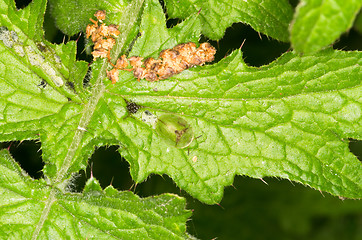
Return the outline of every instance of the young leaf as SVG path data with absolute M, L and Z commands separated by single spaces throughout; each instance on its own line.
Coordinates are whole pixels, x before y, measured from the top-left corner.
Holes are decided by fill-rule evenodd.
M 141 37 L 138 38 L 129 55 L 130 56 L 152 57 L 157 58 L 160 52 L 165 49 L 171 48 L 181 43 L 192 42 L 198 42 L 200 35 L 200 30 L 201 24 L 196 14 L 170 29 L 167 29 L 166 24 L 166 19 L 162 9 L 158 1 L 154 0 L 149 0 L 146 7 L 143 12 L 140 30 Z M 157 32 L 157 34 L 153 33 Z
M 114 23 L 118 23 L 120 19 L 122 13 L 127 5 L 129 1 L 125 0 L 109 0 L 105 1 L 87 0 L 49 0 L 51 14 L 55 20 L 58 29 L 59 29 L 64 33 L 71 36 L 79 32 L 84 31 L 85 27 L 90 23 L 89 20 L 97 10 L 107 10 L 107 20 Z
M 293 48 L 298 52 L 309 53 L 317 51 L 333 43 L 340 35 L 351 27 L 355 18 L 361 7 L 362 3 L 360 0 L 329 0 L 325 1 L 319 0 L 303 0 L 298 5 L 291 29 L 291 40 Z
M 179 18 L 184 19 L 192 14 L 199 13 L 202 29 L 202 33 L 213 40 L 218 40 L 222 38 L 226 29 L 236 22 L 242 22 L 248 24 L 257 31 L 284 42 L 289 40 L 288 26 L 292 18 L 292 9 L 287 0 L 274 0 L 260 1 L 252 0 L 244 1 L 240 0 L 236 1 L 229 0 L 223 1 L 201 1 L 179 0 L 165 0 L 168 15 L 172 18 Z
M 0 228 L 0 238 L 5 239 L 46 239 L 141 239 L 185 239 L 185 223 L 191 212 L 185 210 L 185 200 L 175 195 L 168 194 L 142 199 L 129 191 L 119 192 L 110 186 L 103 191 L 96 179 L 92 178 L 88 180 L 83 194 L 69 193 L 64 193 L 50 186 L 43 180 L 34 180 L 27 176 L 9 154 L 7 150 L 0 150 L 0 190 L 2 198 L 0 216 L 1 221 Z M 46 211 L 47 218 L 43 219 Z

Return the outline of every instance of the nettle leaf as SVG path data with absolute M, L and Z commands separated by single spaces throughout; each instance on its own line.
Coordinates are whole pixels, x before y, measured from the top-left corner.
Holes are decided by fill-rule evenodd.
M 136 82 L 131 73 L 121 71 L 119 83 L 107 86 L 109 112 L 114 113 L 113 120 L 107 120 L 108 130 L 111 123 L 117 123 L 118 139 L 122 143 L 120 152 L 130 162 L 132 178 L 137 182 L 143 181 L 152 173 L 169 175 L 183 189 L 201 201 L 212 204 L 221 200 L 224 186 L 232 184 L 233 178 L 237 174 L 260 178 L 266 176 L 283 177 L 335 195 L 352 198 L 360 198 L 362 184 L 360 176 L 362 172 L 361 164 L 348 148 L 348 138 L 361 139 L 361 53 L 327 50 L 315 55 L 300 56 L 294 53 L 287 53 L 269 66 L 254 68 L 246 66 L 239 49 L 215 65 L 193 68 L 162 82 Z M 186 148 L 181 149 L 151 122 L 143 122 L 145 109 L 158 119 L 168 114 L 184 119 L 192 128 L 196 139 Z M 134 45 L 135 52 L 141 56 L 149 56 L 172 37 L 169 30 L 165 33 L 161 10 L 152 9 L 152 32 L 161 32 L 155 45 L 154 39 L 145 33 Z M 143 108 L 134 114 L 126 113 L 120 109 L 131 102 Z M 147 29 L 146 20 L 140 29 Z M 146 6 L 154 7 L 151 0 Z M 148 16 L 146 7 L 144 18 Z
M 122 238 L 135 239 L 183 239 L 189 237 L 186 233 L 186 221 L 191 213 L 185 210 L 185 200 L 175 195 L 167 194 L 150 198 L 141 199 L 131 192 L 120 192 L 109 186 L 103 191 L 96 180 L 92 178 L 88 181 L 82 194 L 70 193 L 72 183 L 70 176 L 86 166 L 86 162 L 97 145 L 114 144 L 121 144 L 114 131 L 117 123 L 107 121 L 112 114 L 125 115 L 125 104 L 121 101 L 117 112 L 109 112 L 108 104 L 113 105 L 117 100 L 109 103 L 102 82 L 105 76 L 106 61 L 94 63 L 93 77 L 85 89 L 82 83 L 88 68 L 87 62 L 75 61 L 76 47 L 75 41 L 59 45 L 51 44 L 43 39 L 42 22 L 41 16 L 45 13 L 46 0 L 38 0 L 31 3 L 23 10 L 16 10 L 13 0 L 0 1 L 0 84 L 1 88 L 0 107 L 0 141 L 32 139 L 41 139 L 45 179 L 35 180 L 26 175 L 12 158 L 7 150 L 0 151 L 0 190 L 2 198 L 0 216 L 0 238 L 21 239 L 25 236 L 34 239 L 40 238 L 63 239 L 118 239 Z M 118 41 L 124 44 L 126 40 L 125 36 L 130 34 L 142 8 L 143 1 L 134 1 L 123 15 L 123 21 L 132 19 Z
M 1 3 L 0 14 L 0 40 L 1 88 L 2 92 L 1 97 L 1 122 L 2 140 L 12 140 L 16 138 L 18 132 L 26 132 L 28 137 L 35 137 L 44 124 L 38 119 L 44 119 L 59 111 L 65 103 L 71 100 L 75 103 L 81 103 L 83 94 L 76 92 L 83 89 L 82 84 L 83 79 L 88 67 L 86 62 L 75 61 L 75 52 L 76 46 L 74 42 L 63 44 L 57 46 L 48 42 L 42 38 L 42 19 L 35 17 L 44 13 L 45 9 L 46 1 L 37 1 L 30 4 L 27 8 L 17 11 L 13 1 L 8 0 Z M 23 129 L 19 128 L 20 123 Z
M 130 72 L 121 71 L 119 83 L 111 84 L 106 75 L 109 61 L 99 59 L 91 64 L 92 75 L 85 87 L 81 84 L 86 70 L 85 63 L 74 61 L 75 43 L 56 46 L 43 40 L 38 16 L 44 14 L 46 1 L 37 0 L 24 9 L 16 12 L 14 2 L 7 0 L 0 3 L 1 36 L 0 47 L 0 81 L 2 92 L 0 99 L 0 141 L 37 139 L 41 141 L 46 180 L 33 180 L 24 175 L 5 150 L 0 157 L 2 172 L 0 185 L 10 209 L 10 200 L 18 199 L 14 210 L 5 211 L 0 232 L 7 236 L 19 225 L 34 238 L 100 238 L 122 238 L 126 233 L 128 238 L 153 238 L 176 239 L 185 237 L 185 222 L 189 214 L 184 208 L 184 200 L 172 195 L 166 195 L 142 200 L 131 193 L 120 193 L 110 187 L 102 191 L 95 179 L 89 179 L 83 194 L 72 194 L 67 192 L 72 174 L 84 168 L 96 145 L 120 145 L 119 151 L 130 163 L 132 176 L 136 183 L 143 181 L 151 174 L 166 174 L 172 177 L 178 186 L 203 202 L 212 204 L 221 200 L 224 187 L 231 184 L 236 174 L 258 177 L 271 176 L 286 178 L 338 196 L 361 199 L 361 164 L 348 148 L 348 138 L 361 139 L 361 53 L 327 50 L 314 55 L 300 56 L 292 52 L 284 55 L 272 64 L 259 68 L 248 67 L 243 61 L 241 51 L 237 50 L 216 64 L 189 69 L 164 81 L 155 82 L 137 81 Z M 156 56 L 160 50 L 182 42 L 197 41 L 200 21 L 196 14 L 171 29 L 166 29 L 165 17 L 157 0 L 137 0 L 130 3 L 120 15 L 120 35 L 111 54 L 112 59 L 125 52 L 131 36 L 139 29 L 141 35 L 136 41 L 130 54 L 138 54 L 143 57 Z M 188 147 L 182 148 L 162 130 L 175 129 L 178 124 L 193 130 L 194 138 Z M 155 124 L 142 119 L 146 109 L 155 119 Z M 10 219 L 9 215 L 21 210 L 23 214 Z M 129 226 L 140 226 L 138 231 L 130 232 Z M 140 107 L 137 111 L 130 110 L 130 104 Z M 136 26 L 143 11 L 141 27 Z M 102 228 L 97 228 L 100 221 Z
M 361 87 L 361 53 L 328 50 L 316 55 L 307 55 L 302 57 L 293 53 L 287 53 L 271 65 L 260 68 L 246 67 L 239 49 L 218 63 L 211 66 L 198 67 L 184 72 L 164 82 L 135 84 L 132 80 L 125 78 L 123 82 L 109 88 L 112 92 L 144 107 L 155 115 L 172 114 L 183 118 L 191 125 L 196 136 L 201 136 L 192 142 L 188 149 L 179 149 L 165 141 L 162 135 L 146 123 L 142 122 L 140 112 L 128 118 L 118 120 L 128 140 L 120 151 L 130 163 L 132 177 L 137 182 L 144 181 L 150 173 L 165 174 L 171 176 L 178 186 L 200 200 L 212 204 L 221 200 L 224 186 L 232 184 L 233 178 L 237 174 L 260 178 L 267 176 L 276 176 L 303 183 L 319 190 L 326 191 L 334 195 L 352 198 L 361 198 L 361 183 L 362 165 L 348 149 L 348 138 L 361 139 L 362 134 Z
M 42 239 L 165 239 L 185 239 L 185 223 L 191 212 L 184 209 L 185 199 L 172 194 L 168 194 L 142 199 L 129 191 L 119 192 L 110 185 L 103 191 L 95 178 L 90 178 L 86 184 L 84 194 L 64 193 L 55 188 L 51 188 L 44 180 L 34 180 L 24 173 L 17 163 L 12 159 L 7 150 L 0 150 L 0 191 L 2 196 L 0 218 L 2 223 L 0 236 L 4 239 L 24 239 L 25 236 Z M 45 212 L 48 216 L 43 219 Z
M 130 56 L 138 56 L 158 58 L 160 52 L 165 49 L 171 48 L 180 43 L 193 42 L 198 42 L 200 35 L 200 29 L 201 25 L 197 15 L 193 15 L 186 19 L 186 20 L 170 29 L 167 29 L 166 24 L 166 19 L 162 9 L 158 1 L 154 0 L 147 1 L 147 8 L 144 9 L 140 28 L 140 33 L 141 37 L 138 38 L 129 55 Z
M 192 14 L 198 13 L 202 23 L 202 33 L 209 38 L 214 40 L 218 40 L 222 38 L 226 29 L 236 22 L 242 22 L 247 24 L 257 31 L 279 40 L 287 42 L 289 39 L 288 26 L 292 19 L 293 11 L 288 1 L 284 0 L 270 0 L 264 1 L 254 0 L 242 1 L 244 0 L 232 1 L 234 0 L 218 1 L 165 0 L 168 16 L 174 18 L 179 18 L 184 19 Z
M 334 42 L 342 33 L 348 31 L 352 26 L 355 18 L 360 10 L 362 5 L 362 1 L 358 0 L 329 0 L 325 1 L 319 0 L 302 0 L 297 7 L 293 23 L 291 26 L 291 40 L 293 48 L 297 51 L 307 53 L 314 52 L 326 47 Z

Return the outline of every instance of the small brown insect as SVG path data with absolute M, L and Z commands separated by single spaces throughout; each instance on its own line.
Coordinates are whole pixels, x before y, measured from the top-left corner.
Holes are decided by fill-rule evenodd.
M 157 60 L 153 58 L 147 58 L 144 62 L 144 64 L 146 68 L 146 69 L 154 71 L 158 71 L 159 68 L 162 63 L 162 60 Z
M 151 82 L 158 81 L 158 75 L 157 77 L 156 72 L 148 70 L 144 75 L 144 77 L 146 80 Z
M 89 19 L 94 25 L 88 25 L 86 29 L 86 37 L 88 38 L 90 37 L 94 44 L 94 50 L 92 53 L 94 61 L 98 58 L 106 58 L 104 57 L 110 58 L 110 51 L 116 42 L 114 38 L 118 36 L 120 33 L 118 29 L 118 26 L 114 25 L 107 26 L 103 21 L 106 17 L 105 11 L 99 10 L 94 15 L 98 20 Z M 102 23 L 101 25 L 98 25 L 98 21 Z
M 141 57 L 134 56 L 132 57 L 131 57 L 128 59 L 130 63 L 130 65 L 134 68 L 141 67 L 143 63 L 142 62 L 143 58 Z
M 98 58 L 106 58 L 108 55 L 108 50 L 100 48 L 98 49 L 91 52 L 93 53 L 91 53 L 93 56 L 93 60 L 96 60 Z
M 214 55 L 217 50 L 208 43 L 202 43 L 198 49 L 195 43 L 189 42 L 191 43 L 186 43 L 180 44 L 171 49 L 166 49 L 161 52 L 158 59 L 148 58 L 143 61 L 142 62 L 143 58 L 141 57 L 134 56 L 128 59 L 132 68 L 134 75 L 137 79 L 145 79 L 148 81 L 157 81 L 161 79 L 165 79 L 170 77 L 183 71 L 191 67 L 198 65 L 202 65 L 206 62 L 210 62 L 214 59 Z
M 109 37 L 109 28 L 110 27 L 106 26 L 104 23 L 100 25 L 97 29 L 97 35 L 98 33 L 97 37 L 102 37 L 106 38 Z
M 118 29 L 119 26 L 112 24 L 108 26 L 109 36 L 111 36 L 117 38 L 118 36 L 119 34 L 120 36 L 120 31 Z
M 119 75 L 119 70 L 115 68 L 113 68 L 113 69 L 109 71 L 107 69 L 107 77 L 111 80 L 112 84 L 114 84 L 118 81 Z
M 94 15 L 97 19 L 98 21 L 102 22 L 102 20 L 105 20 L 106 16 L 106 11 L 102 10 L 98 10 Z
M 214 60 L 214 56 L 216 52 L 215 48 L 214 48 L 208 43 L 202 43 L 196 52 L 196 55 L 200 57 L 201 58 L 203 62 L 210 62 Z
M 194 66 L 201 65 L 214 60 L 214 56 L 216 52 L 215 48 L 208 43 L 203 43 L 197 48 L 196 44 L 192 42 L 180 44 L 170 49 L 166 49 L 160 52 L 158 59 L 150 58 L 145 59 L 138 56 L 132 56 L 128 60 L 124 54 L 118 59 L 115 65 L 110 62 L 110 51 L 116 43 L 115 37 L 116 39 L 120 33 L 117 25 L 110 25 L 108 26 L 102 21 L 106 19 L 106 11 L 99 10 L 94 15 L 98 20 L 89 19 L 93 24 L 86 27 L 86 37 L 91 38 L 94 44 L 93 59 L 102 58 L 108 58 L 109 62 L 114 68 L 106 73 L 108 77 L 113 83 L 118 82 L 119 70 L 133 71 L 133 74 L 138 80 L 143 79 L 153 82 L 162 79 L 166 79 L 187 69 Z
M 179 53 L 179 52 L 173 49 L 165 49 L 167 50 L 162 50 L 159 56 L 165 61 L 170 60 L 172 61 L 178 57 Z
M 127 59 L 125 55 L 122 55 L 119 59 L 118 58 L 115 66 L 113 66 L 117 69 L 120 69 L 125 70 L 125 68 L 127 68 L 129 64 L 128 63 Z
M 94 46 L 95 49 L 100 48 L 102 48 L 108 50 L 113 49 L 111 48 L 115 45 L 116 41 L 114 38 L 108 38 L 106 39 L 102 39 L 96 42 Z
M 95 33 L 97 29 L 96 25 L 88 25 L 86 28 L 86 38 L 88 38 Z
M 166 79 L 170 77 L 175 74 L 176 74 L 175 70 L 172 68 L 168 66 L 164 66 L 166 65 L 162 66 L 158 69 L 157 74 L 159 75 L 159 79 Z
M 139 82 L 139 79 L 143 79 L 145 76 L 145 69 L 141 67 L 137 67 L 135 68 L 134 69 L 134 77 L 136 77 Z

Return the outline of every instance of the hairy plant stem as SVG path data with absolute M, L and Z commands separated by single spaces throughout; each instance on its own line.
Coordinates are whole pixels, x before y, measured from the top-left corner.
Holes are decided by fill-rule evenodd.
M 68 174 L 69 169 L 72 165 L 76 152 L 79 147 L 85 132 L 100 99 L 103 95 L 105 91 L 105 86 L 102 81 L 106 78 L 106 70 L 108 66 L 108 59 L 104 59 L 98 76 L 92 90 L 91 97 L 84 108 L 77 128 L 64 160 L 62 167 L 59 170 L 52 185 L 53 185 L 39 220 L 33 233 L 32 238 L 34 240 L 38 238 L 51 209 L 52 204 L 56 201 L 56 194 L 59 190 L 56 185 L 61 184 Z M 128 36 L 137 20 L 141 12 L 144 0 L 133 1 L 125 10 L 125 13 L 122 17 L 119 28 L 121 32 L 111 53 L 111 58 L 114 62 L 123 50 Z
M 106 70 L 108 63 L 106 59 L 103 62 L 100 72 L 92 90 L 91 97 L 88 102 L 85 106 L 83 111 L 77 128 L 64 160 L 62 167 L 59 170 L 57 174 L 53 183 L 53 186 L 60 184 L 64 179 L 75 158 L 74 157 L 83 137 L 83 136 L 98 103 L 100 98 L 104 95 L 105 87 L 102 81 L 106 76 Z M 50 192 L 49 196 L 47 200 L 39 221 L 34 232 L 33 231 L 32 239 L 37 239 L 44 224 L 44 223 L 48 216 L 51 209 L 51 205 L 56 201 L 56 192 L 59 191 L 57 187 L 53 187 Z

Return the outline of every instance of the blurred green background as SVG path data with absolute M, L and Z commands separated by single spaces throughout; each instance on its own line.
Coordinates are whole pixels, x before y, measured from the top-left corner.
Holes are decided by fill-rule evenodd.
M 76 191 L 81 192 L 86 180 L 92 173 L 100 182 L 103 188 L 111 184 L 119 190 L 130 190 L 143 197 L 169 192 L 184 196 L 187 200 L 187 208 L 193 210 L 193 215 L 188 224 L 188 232 L 198 238 L 203 239 L 294 239 L 326 239 L 330 240 L 337 239 L 362 240 L 362 201 L 354 200 L 343 200 L 299 184 L 276 178 L 264 178 L 266 184 L 260 180 L 241 176 L 236 177 L 233 186 L 225 189 L 224 197 L 220 205 L 206 205 L 191 197 L 177 187 L 169 177 L 153 175 L 145 182 L 135 186 L 129 174 L 129 164 L 117 153 L 117 146 L 97 148 L 90 159 L 86 172 L 81 171 L 75 181 Z M 242 45 L 245 62 L 251 66 L 260 66 L 269 63 L 291 48 L 289 44 L 276 41 L 254 31 L 249 27 L 237 22 L 226 31 L 224 38 L 217 42 L 211 42 L 217 49 L 216 61 L 218 61 Z M 30 175 L 35 178 L 41 178 L 43 165 L 41 158 L 41 143 L 35 141 L 13 142 L 2 143 L 2 148 L 9 148 L 13 156 Z M 350 50 L 362 50 L 362 33 L 352 29 L 344 35 L 332 46 L 337 49 Z M 46 33 L 46 38 L 52 42 L 59 43 L 63 41 L 64 36 L 56 30 L 50 15 L 46 13 L 44 26 Z M 350 150 L 361 159 L 362 153 L 362 145 L 360 141 L 350 139 Z M 85 53 L 81 53 L 84 48 L 84 40 L 81 35 L 78 42 L 79 58 L 89 60 Z M 170 19 L 167 23 L 170 28 L 180 21 L 176 19 Z M 29 1 L 17 1 L 17 7 L 21 8 L 27 5 Z M 78 39 L 77 35 L 65 39 Z M 200 41 L 208 41 L 203 37 Z

